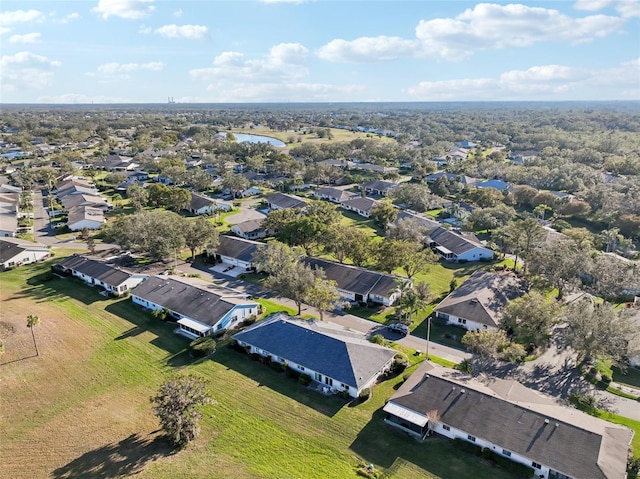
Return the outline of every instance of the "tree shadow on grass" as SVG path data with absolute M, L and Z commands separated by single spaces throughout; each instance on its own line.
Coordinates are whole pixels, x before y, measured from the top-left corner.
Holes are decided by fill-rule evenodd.
M 466 454 L 461 454 L 452 441 L 437 435 L 429 437 L 423 441 L 418 441 L 407 434 L 383 422 L 385 415 L 383 409 L 378 409 L 372 416 L 371 420 L 360 431 L 349 448 L 365 462 L 375 464 L 387 469 L 384 477 L 393 477 L 394 468 L 403 463 L 410 463 L 438 477 L 453 477 L 462 479 L 479 478 L 497 478 L 514 477 L 481 462 L 478 457 Z
M 324 415 L 332 417 L 345 406 L 346 400 L 334 395 L 326 396 L 311 388 L 300 384 L 293 378 L 288 377 L 283 373 L 277 372 L 266 364 L 251 360 L 247 354 L 235 351 L 230 347 L 221 347 L 209 358 L 212 360 L 258 383 L 258 387 L 266 387 L 309 407 Z
M 141 472 L 150 462 L 176 453 L 177 449 L 163 436 L 157 436 L 153 438 L 133 434 L 117 443 L 109 444 L 87 452 L 62 467 L 55 469 L 52 473 L 52 477 L 56 479 L 66 479 L 82 477 L 90 477 L 94 479 L 103 479 L 125 477 Z
M 12 296 L 15 298 L 28 298 L 36 302 L 47 302 L 70 297 L 88 305 L 98 301 L 103 301 L 109 298 L 100 294 L 101 289 L 93 287 L 78 279 L 70 277 L 64 278 L 54 274 L 48 270 L 32 276 L 26 280 L 27 287 L 23 288 Z

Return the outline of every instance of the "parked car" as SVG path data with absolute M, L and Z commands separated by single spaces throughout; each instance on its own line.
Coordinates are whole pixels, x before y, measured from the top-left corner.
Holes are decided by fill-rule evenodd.
M 404 324 L 400 323 L 392 323 L 387 326 L 387 328 L 391 331 L 393 331 L 403 335 L 405 335 L 409 334 L 410 330 L 408 326 Z

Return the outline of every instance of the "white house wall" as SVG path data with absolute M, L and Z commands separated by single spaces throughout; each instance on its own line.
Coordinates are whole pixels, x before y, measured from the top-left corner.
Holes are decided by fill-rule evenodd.
M 448 324 L 461 327 L 466 329 L 470 331 L 487 329 L 485 330 L 494 331 L 498 329 L 498 328 L 480 323 L 464 318 L 459 318 L 456 316 L 450 314 L 446 314 L 436 311 L 435 316 L 442 319 L 446 320 Z
M 435 427 L 434 431 L 448 438 L 453 439 L 459 438 L 481 447 L 482 448 L 487 448 L 499 455 L 506 457 L 511 460 L 525 465 L 529 467 L 533 467 L 533 461 L 529 458 L 516 453 L 512 451 L 507 447 L 492 443 L 484 439 L 475 436 L 475 441 L 470 441 L 468 432 L 449 426 L 449 430 L 445 429 L 446 424 L 440 423 Z M 541 464 L 541 469 L 535 468 L 535 476 L 539 478 L 548 478 L 550 468 Z M 503 451 L 510 451 L 511 456 L 503 454 Z
M 84 220 L 68 225 L 68 226 L 71 231 L 77 231 L 81 230 L 85 227 L 90 230 L 100 229 L 102 223 L 100 222 L 88 220 Z
M 341 392 L 347 390 L 350 396 L 356 399 L 364 387 L 358 390 L 337 380 L 299 364 L 290 361 L 286 358 L 277 356 L 267 351 L 241 341 L 237 341 L 240 346 L 249 346 L 249 352 L 257 354 L 263 357 L 271 357 L 276 361 L 281 363 L 286 361 L 288 366 L 300 373 L 309 375 L 313 380 L 330 388 L 334 392 Z M 327 378 L 331 379 L 332 384 L 330 387 L 325 380 Z M 377 375 L 372 382 L 370 383 L 373 384 L 377 378 Z M 319 375 L 320 380 L 317 379 Z
M 7 261 L 1 264 L 3 268 L 4 268 L 22 265 L 23 264 L 27 264 L 43 260 L 49 257 L 50 253 L 47 251 L 24 251 L 19 253 Z
M 483 258 L 492 259 L 494 255 L 493 251 L 489 249 L 477 247 L 455 256 L 458 261 L 462 260 L 471 262 L 478 261 Z

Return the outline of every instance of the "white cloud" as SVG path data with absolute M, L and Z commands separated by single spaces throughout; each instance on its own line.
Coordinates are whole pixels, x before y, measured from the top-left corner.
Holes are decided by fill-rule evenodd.
M 408 39 L 397 37 L 362 37 L 351 41 L 336 39 L 318 49 L 317 55 L 324 60 L 348 62 L 389 60 L 410 56 L 434 57 L 450 60 L 458 60 L 467 57 L 476 51 L 530 46 L 536 43 L 553 41 L 577 43 L 612 34 L 626 22 L 623 18 L 603 15 L 593 15 L 580 18 L 572 18 L 556 10 L 515 4 L 503 5 L 481 3 L 452 18 L 440 18 L 420 21 L 415 30 L 415 38 Z
M 151 27 L 147 27 L 143 25 L 141 25 L 138 31 L 138 33 L 143 34 L 148 34 L 152 33 L 153 29 Z
M 92 11 L 100 14 L 103 19 L 107 19 L 111 16 L 121 17 L 120 18 L 133 20 L 142 18 L 150 14 L 155 8 L 152 4 L 154 0 L 99 0 L 97 6 L 92 9 Z
M 207 38 L 208 34 L 208 30 L 206 26 L 196 25 L 183 25 L 179 26 L 174 24 L 169 25 L 165 25 L 155 30 L 154 33 L 166 38 L 176 38 L 198 40 Z
M 0 82 L 3 90 L 10 91 L 21 89 L 42 89 L 50 86 L 53 81 L 53 70 L 62 64 L 58 61 L 52 60 L 44 56 L 38 55 L 27 51 L 23 51 L 12 55 L 5 55 L 0 58 Z
M 224 52 L 214 58 L 213 67 L 190 70 L 189 74 L 192 78 L 206 81 L 219 80 L 227 80 L 257 83 L 279 81 L 286 79 L 301 78 L 307 74 L 306 62 L 307 48 L 297 43 L 282 43 L 271 48 L 269 54 L 259 60 L 245 59 L 244 54 L 237 52 Z
M 182 16 L 183 14 L 183 10 L 181 9 L 179 9 L 173 12 L 173 16 L 178 18 Z
M 81 18 L 80 14 L 79 14 L 75 12 L 70 14 L 69 14 L 64 17 L 60 20 L 61 23 L 66 24 L 67 24 L 75 20 L 77 20 Z
M 469 101 L 478 100 L 554 100 L 571 98 L 574 93 L 576 98 L 629 99 L 637 98 L 638 82 L 640 75 L 640 58 L 612 68 L 600 69 L 577 68 L 559 65 L 534 66 L 526 70 L 515 70 L 504 72 L 496 78 L 477 78 L 422 82 L 416 86 L 408 89 L 408 94 L 416 100 L 444 101 L 451 100 Z
M 204 98 L 200 97 L 185 97 L 178 101 L 187 103 L 194 102 L 288 102 L 331 101 L 347 101 L 365 89 L 360 85 L 337 85 L 321 83 L 291 82 L 250 84 L 233 82 L 229 83 L 220 82 L 210 85 L 207 89 L 213 97 Z
M 4 35 L 11 32 L 12 30 L 11 28 L 5 27 L 0 27 L 0 35 Z
M 111 62 L 109 63 L 103 64 L 97 67 L 97 72 L 102 74 L 111 75 L 122 73 L 129 73 L 137 71 L 160 71 L 165 67 L 163 62 L 133 63 L 125 63 Z
M 115 103 L 135 103 L 131 99 L 120 97 L 104 96 L 100 95 L 96 96 L 74 93 L 69 93 L 65 94 L 52 96 L 44 96 L 38 97 L 37 102 L 40 103 L 63 104 L 89 104 L 94 103 L 98 104 Z
M 330 61 L 339 62 L 362 62 L 391 60 L 399 57 L 410 56 L 420 46 L 416 40 L 409 40 L 396 37 L 378 36 L 380 37 L 362 37 L 352 41 L 348 41 L 343 39 L 335 39 L 318 49 L 316 53 L 319 58 Z
M 40 38 L 40 33 L 33 32 L 35 33 L 21 34 L 17 34 L 13 35 L 8 39 L 9 43 L 20 43 L 29 44 L 38 43 Z
M 637 0 L 576 0 L 573 7 L 578 10 L 597 11 L 609 8 L 612 8 L 625 18 L 636 17 L 640 17 L 640 2 Z
M 38 22 L 44 20 L 44 14 L 37 10 L 32 9 L 28 10 L 21 10 L 1 12 L 0 15 L 0 25 L 11 25 L 19 23 L 25 23 Z

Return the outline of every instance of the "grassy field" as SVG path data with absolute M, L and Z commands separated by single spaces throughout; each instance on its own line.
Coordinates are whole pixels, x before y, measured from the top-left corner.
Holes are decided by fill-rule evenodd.
M 287 144 L 287 148 L 292 148 L 302 143 L 325 143 L 348 142 L 358 138 L 365 139 L 374 139 L 385 142 L 394 142 L 395 140 L 391 138 L 360 132 L 354 132 L 342 129 L 330 128 L 332 138 L 321 138 L 315 133 L 292 132 L 272 130 L 266 127 L 250 128 L 236 129 L 231 133 L 241 133 L 267 136 L 278 139 Z M 294 142 L 288 141 L 293 138 Z
M 381 407 L 402 380 L 400 376 L 377 385 L 371 400 L 353 407 L 338 397 L 325 397 L 222 345 L 210 360 L 192 361 L 186 352 L 187 340 L 172 333 L 173 324 L 159 322 L 126 299 L 109 299 L 74 279 L 51 278 L 47 264 L 30 265 L 2 274 L 2 329 L 6 352 L 0 360 L 0 380 L 2 385 L 0 477 L 12 478 L 79 477 L 114 478 L 136 474 L 140 478 L 341 478 L 356 477 L 355 468 L 359 462 L 374 464 L 378 470 L 389 470 L 389 478 L 486 478 L 505 479 L 511 476 L 476 459 L 457 452 L 450 441 L 433 438 L 422 444 L 383 424 Z M 156 419 L 151 415 L 149 399 L 163 379 L 172 373 L 195 373 L 209 380 L 215 405 L 206 406 L 200 438 L 186 450 L 174 452 L 158 434 Z M 43 323 L 34 330 L 41 354 L 37 358 L 25 317 L 37 313 Z

